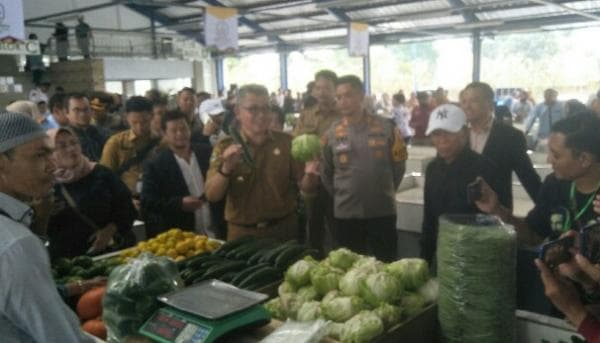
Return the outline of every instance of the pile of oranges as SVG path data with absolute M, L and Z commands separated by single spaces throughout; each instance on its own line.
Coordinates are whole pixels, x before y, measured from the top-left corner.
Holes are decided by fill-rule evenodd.
M 175 261 L 179 261 L 198 254 L 206 252 L 211 252 L 218 248 L 221 244 L 219 241 L 210 239 L 205 235 L 199 235 L 192 232 L 182 230 L 178 228 L 173 228 L 164 232 L 149 240 L 140 242 L 135 246 L 131 248 L 123 250 L 120 255 L 122 262 L 125 262 L 131 258 L 134 258 L 143 252 L 149 252 L 155 255 L 169 257 Z

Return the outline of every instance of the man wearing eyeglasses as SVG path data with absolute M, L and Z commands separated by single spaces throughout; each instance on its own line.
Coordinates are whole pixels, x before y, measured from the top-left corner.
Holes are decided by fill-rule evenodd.
M 269 130 L 273 114 L 269 105 L 269 95 L 266 87 L 251 84 L 240 87 L 237 103 L 234 110 L 239 127 L 239 137 L 236 133 L 238 128 L 230 129 L 231 137 L 223 138 L 214 148 L 207 177 L 206 196 L 209 201 L 216 202 L 226 198 L 225 218 L 228 223 L 227 240 L 249 235 L 287 240 L 297 237 L 296 198 L 299 186 L 307 192 L 312 192 L 318 184 L 318 162 L 309 162 L 306 166 L 306 173 L 302 173 L 302 165 L 291 158 L 291 145 L 292 137 L 284 133 Z
M 78 136 L 81 144 L 83 154 L 92 161 L 99 161 L 101 157 L 104 145 L 108 137 L 104 134 L 95 126 L 91 124 L 92 118 L 90 104 L 88 99 L 83 93 L 70 93 L 65 98 L 64 107 L 67 112 L 67 117 L 69 121 L 69 125 Z

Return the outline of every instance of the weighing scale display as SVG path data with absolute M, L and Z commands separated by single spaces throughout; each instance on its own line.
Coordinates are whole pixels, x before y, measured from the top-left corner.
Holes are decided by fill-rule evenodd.
M 169 342 L 194 343 L 199 343 L 204 342 L 205 338 L 210 334 L 211 329 L 195 323 L 192 323 L 177 315 L 168 311 L 158 310 L 144 327 L 145 331 L 150 334 Z

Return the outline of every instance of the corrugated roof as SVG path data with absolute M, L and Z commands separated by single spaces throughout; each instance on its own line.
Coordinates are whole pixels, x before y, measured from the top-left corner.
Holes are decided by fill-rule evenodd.
M 465 35 L 476 29 L 494 34 L 506 31 L 536 29 L 543 27 L 564 27 L 571 24 L 576 26 L 600 22 L 600 0 L 567 0 L 555 1 L 544 4 L 526 0 L 321 0 L 289 0 L 285 1 L 263 0 L 160 0 L 164 5 L 167 1 L 173 4 L 162 8 L 151 2 L 136 1 L 134 5 L 128 4 L 118 5 L 129 8 L 149 18 L 154 13 L 160 15 L 155 18 L 159 27 L 182 31 L 191 29 L 198 32 L 197 36 L 202 38 L 202 10 L 184 6 L 219 4 L 240 8 L 239 32 L 241 39 L 239 44 L 241 48 L 270 47 L 276 42 L 280 44 L 292 43 L 296 45 L 335 44 L 344 44 L 349 20 L 365 22 L 370 26 L 371 42 L 376 43 L 399 39 L 416 39 L 438 34 L 453 35 Z M 26 20 L 36 24 L 51 25 L 64 14 L 56 13 L 54 18 L 43 12 L 36 17 L 29 16 Z M 106 1 L 106 7 L 115 6 L 107 0 L 95 0 L 94 4 Z M 103 23 L 89 23 L 93 27 L 103 27 Z M 90 11 L 103 11 L 102 7 Z

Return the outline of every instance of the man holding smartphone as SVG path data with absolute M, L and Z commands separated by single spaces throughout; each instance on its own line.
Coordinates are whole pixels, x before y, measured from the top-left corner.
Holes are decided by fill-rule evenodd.
M 497 179 L 492 162 L 483 156 L 469 149 L 465 113 L 458 106 L 446 104 L 438 107 L 432 112 L 426 133 L 430 138 L 437 151 L 437 156 L 428 166 L 426 172 L 424 194 L 424 214 L 422 227 L 421 250 L 421 257 L 427 260 L 431 265 L 435 254 L 438 230 L 438 219 L 443 214 L 467 214 L 480 212 L 474 203 L 481 195 L 482 178 L 492 184 L 492 189 L 498 189 L 495 183 Z
M 486 213 L 497 215 L 504 221 L 513 225 L 521 242 L 531 245 L 536 245 L 542 242 L 546 237 L 556 238 L 566 231 L 573 230 L 578 231 L 589 223 L 597 220 L 598 214 L 594 212 L 593 202 L 597 199 L 600 183 L 600 120 L 590 112 L 584 112 L 554 123 L 552 128 L 548 143 L 549 150 L 548 161 L 552 166 L 554 172 L 546 178 L 537 197 L 535 206 L 528 214 L 526 218 L 517 218 L 512 215 L 512 211 L 500 204 L 497 193 L 492 191 L 486 183 L 482 188 L 482 199 L 477 202 L 477 206 Z

